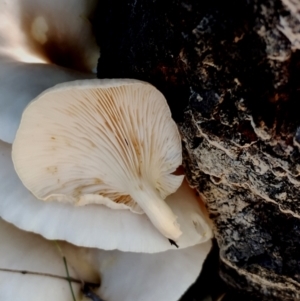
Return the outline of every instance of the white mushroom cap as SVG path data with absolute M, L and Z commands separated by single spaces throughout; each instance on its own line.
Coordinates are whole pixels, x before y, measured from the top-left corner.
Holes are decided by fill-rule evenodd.
M 6 57 L 0 55 L 0 139 L 6 142 L 12 143 L 15 137 L 20 121 L 22 113 L 30 101 L 45 90 L 59 83 L 80 79 L 95 78 L 94 74 L 88 74 L 79 72 L 54 65 L 43 64 L 39 63 L 29 63 L 19 62 L 13 59 Z
M 84 80 L 59 85 L 44 92 L 26 108 L 23 114 L 21 124 L 16 136 L 12 152 L 15 168 L 24 185 L 39 199 L 46 201 L 59 201 L 80 206 L 90 204 L 103 204 L 113 209 L 129 209 L 135 213 L 146 213 L 153 224 L 163 235 L 172 240 L 178 240 L 181 233 L 176 217 L 164 200 L 170 194 L 175 192 L 181 184 L 183 177 L 172 174 L 181 163 L 181 140 L 176 124 L 172 119 L 170 111 L 164 96 L 150 84 L 134 80 L 120 79 L 118 80 Z
M 99 48 L 93 35 L 92 26 L 89 20 L 93 13 L 97 4 L 97 0 L 66 0 L 62 1 L 56 0 L 49 1 L 41 0 L 0 0 L 0 54 L 8 56 L 21 62 L 54 64 L 73 69 L 87 72 L 95 70 L 99 56 Z
M 101 282 L 101 287 L 94 292 L 104 300 L 123 301 L 141 300 L 146 301 L 177 301 L 190 285 L 194 282 L 202 268 L 203 263 L 211 247 L 211 241 L 182 250 L 173 250 L 156 254 L 144 254 L 81 248 L 64 242 L 58 242 L 59 250 L 54 242 L 48 241 L 37 235 L 20 230 L 0 219 L 0 300 L 7 300 L 30 301 L 36 300 L 51 301 L 61 301 L 72 300 L 71 290 L 67 281 L 56 277 L 49 277 L 44 274 L 62 277 L 67 276 L 62 256 L 66 257 L 70 277 L 87 282 L 97 283 Z M 72 287 L 76 300 L 82 300 L 82 295 L 80 291 L 80 283 L 72 282 Z M 28 271 L 25 274 L 16 271 Z
M 56 0 L 47 1 L 41 0 L 0 0 L 0 122 L 0 139 L 12 143 L 16 133 L 23 110 L 31 100 L 46 89 L 58 83 L 79 79 L 95 78 L 95 72 L 99 55 L 99 48 L 96 43 L 89 18 L 95 9 L 96 0 L 66 0 L 62 1 Z

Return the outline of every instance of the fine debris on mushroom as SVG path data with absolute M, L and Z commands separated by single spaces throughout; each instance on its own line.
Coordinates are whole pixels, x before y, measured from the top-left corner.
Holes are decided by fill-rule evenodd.
M 172 119 L 169 108 L 162 94 L 150 84 L 136 80 L 120 79 L 118 80 L 91 80 L 79 81 L 58 85 L 46 91 L 36 98 L 24 111 L 21 123 L 14 142 L 12 154 L 15 168 L 24 185 L 39 199 L 46 201 L 58 201 L 79 206 L 91 204 L 105 205 L 112 209 L 129 209 L 134 213 L 145 213 L 157 229 L 166 237 L 177 242 L 182 233 L 175 214 L 164 200 L 167 196 L 175 192 L 181 184 L 183 177 L 173 174 L 181 162 L 181 140 L 176 124 Z M 206 223 L 202 218 L 201 227 L 205 228 Z

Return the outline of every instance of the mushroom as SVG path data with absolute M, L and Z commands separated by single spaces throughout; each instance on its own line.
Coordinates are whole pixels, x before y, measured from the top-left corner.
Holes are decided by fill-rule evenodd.
M 97 218 L 100 229 L 113 223 L 115 229 L 118 222 L 109 217 L 112 213 L 105 213 L 106 217 L 100 215 L 108 210 L 103 205 L 116 210 L 117 214 L 127 219 L 128 226 L 134 222 L 148 220 L 133 213 L 145 213 L 154 225 L 165 237 L 188 246 L 210 238 L 211 234 L 210 228 L 205 220 L 193 193 L 188 194 L 177 203 L 173 200 L 177 194 L 165 203 L 164 198 L 175 192 L 182 182 L 183 177 L 172 174 L 181 163 L 181 142 L 177 127 L 171 116 L 168 106 L 162 94 L 150 84 L 135 80 L 121 79 L 119 80 L 88 80 L 62 84 L 46 91 L 30 104 L 24 112 L 21 123 L 14 142 L 12 154 L 15 168 L 24 185 L 39 199 L 47 201 L 47 205 L 55 210 L 65 208 L 79 215 L 86 211 L 98 212 Z M 96 237 L 92 245 L 79 242 L 75 235 L 61 236 L 72 229 L 60 230 L 59 237 L 54 237 L 44 225 L 30 229 L 22 224 L 21 228 L 41 233 L 49 238 L 66 239 L 76 244 L 104 248 L 117 248 L 128 251 L 128 245 L 121 246 L 109 238 L 104 246 L 105 237 Z M 177 213 L 186 232 L 180 241 L 181 231 L 171 208 L 179 205 L 180 203 L 189 219 L 183 218 L 182 213 Z M 150 223 L 150 229 L 135 229 L 142 241 L 149 240 L 149 236 L 141 239 L 140 234 L 154 231 Z M 153 252 L 167 250 L 166 246 L 161 248 L 150 247 Z M 70 205 L 90 205 L 85 208 L 76 208 Z M 119 209 L 128 209 L 132 212 L 121 214 Z M 65 204 L 50 204 L 55 199 Z M 47 219 L 39 222 L 45 224 L 52 223 Z M 186 183 L 182 189 L 189 190 Z M 185 200 L 189 196 L 192 202 Z M 145 251 L 140 245 L 139 251 Z M 79 224 L 74 220 L 71 224 Z M 126 240 L 126 234 L 121 241 Z
M 19 124 L 20 117 L 24 109 L 31 100 L 46 89 L 58 83 L 87 78 L 94 78 L 99 54 L 99 49 L 94 38 L 89 18 L 92 14 L 96 4 L 97 0 L 68 0 L 62 1 L 22 0 L 0 0 L 0 92 L 0 133 L 2 140 L 12 143 Z
M 0 219 L 0 299 L 26 301 L 39 300 L 50 301 L 61 301 L 72 300 L 72 293 L 67 278 L 66 265 L 71 279 L 71 285 L 75 300 L 82 300 L 81 288 L 83 282 L 90 286 L 102 284 L 93 290 L 95 294 L 105 301 L 126 301 L 139 300 L 148 301 L 152 300 L 161 301 L 177 301 L 186 290 L 195 280 L 211 247 L 211 241 L 182 250 L 173 250 L 156 254 L 149 254 L 129 253 L 117 251 L 107 251 L 78 247 L 61 241 L 54 243 L 32 233 L 25 232 Z M 65 267 L 63 257 L 67 258 Z
M 93 78 L 99 52 L 93 37 L 88 18 L 95 4 L 94 0 L 43 1 L 39 0 L 0 0 L 0 150 L 0 213 L 1 217 L 24 229 L 42 234 L 47 238 L 68 240 L 78 245 L 101 247 L 106 250 L 117 249 L 161 254 L 141 254 L 80 248 L 64 242 L 58 242 L 67 258 L 71 277 L 92 282 L 98 281 L 101 273 L 102 286 L 96 293 L 105 300 L 123 301 L 136 300 L 177 300 L 195 279 L 202 267 L 203 262 L 210 249 L 212 233 L 196 196 L 185 181 L 175 193 L 170 195 L 166 200 L 172 210 L 177 216 L 183 233 L 178 242 L 183 250 L 171 250 L 167 252 L 160 252 L 174 248 L 152 225 L 145 214 L 135 214 L 128 210 L 112 210 L 102 205 L 89 205 L 75 208 L 71 203 L 43 202 L 38 200 L 24 187 L 15 173 L 11 159 L 11 147 L 20 119 L 21 114 L 27 104 L 41 92 L 57 83 L 86 78 Z M 66 278 L 61 256 L 57 251 L 55 244 L 36 235 L 19 230 L 0 219 L 0 300 L 63 300 L 72 299 L 68 283 L 64 280 L 39 274 L 49 273 Z M 79 284 L 72 283 L 76 298 L 80 297 Z M 20 274 L 17 270 L 29 272 Z M 61 59 L 71 57 L 71 60 Z

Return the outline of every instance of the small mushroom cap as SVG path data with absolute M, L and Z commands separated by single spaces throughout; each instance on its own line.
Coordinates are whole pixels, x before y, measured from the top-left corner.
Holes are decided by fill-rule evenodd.
M 177 249 L 155 229 L 145 214 L 134 214 L 128 210 L 112 210 L 102 205 L 93 205 L 77 207 L 67 203 L 51 202 L 43 202 L 34 197 L 22 184 L 13 167 L 11 156 L 11 145 L 0 141 L 0 216 L 22 229 L 40 234 L 49 239 L 65 240 L 79 246 L 94 247 L 106 250 L 117 249 L 123 251 L 150 253 L 161 252 L 172 249 Z M 166 201 L 172 210 L 177 216 L 183 233 L 177 243 L 181 249 L 208 241 L 212 236 L 212 232 L 199 205 L 199 199 L 185 181 L 182 186 L 173 194 L 168 197 Z
M 100 288 L 96 289 L 95 293 L 104 300 L 125 301 L 139 300 L 148 301 L 177 301 L 186 290 L 196 279 L 202 268 L 203 263 L 211 247 L 211 241 L 182 250 L 169 251 L 156 254 L 144 254 L 81 248 L 64 242 L 52 242 L 32 233 L 25 232 L 0 219 L 0 300 L 9 300 L 30 301 L 34 300 L 53 301 L 61 301 L 72 300 L 71 292 L 67 281 L 59 278 L 46 276 L 41 274 L 49 274 L 61 277 L 67 276 L 62 256 L 66 257 L 70 277 L 86 282 L 101 283 Z M 72 286 L 76 300 L 81 300 L 80 283 L 72 282 Z M 40 275 L 33 275 L 29 272 L 39 273 Z M 17 271 L 26 271 L 29 273 L 22 273 Z M 7 268 L 10 272 L 2 270 Z
M 13 159 L 16 171 L 24 184 L 37 198 L 46 201 L 59 201 L 79 206 L 91 204 L 102 204 L 114 209 L 129 209 L 135 213 L 146 213 L 156 228 L 165 236 L 176 241 L 181 234 L 176 218 L 169 206 L 163 201 L 168 195 L 175 192 L 182 182 L 183 176 L 172 175 L 182 161 L 180 136 L 164 96 L 150 84 L 135 80 L 119 79 L 117 80 L 82 80 L 59 85 L 44 92 L 25 109 L 13 146 Z
M 49 1 L 39 0 L 0 0 L 0 54 L 9 56 L 14 59 L 21 62 L 53 64 L 84 72 L 91 72 L 95 70 L 99 56 L 99 48 L 94 37 L 91 22 L 89 20 L 93 13 L 97 4 L 97 0 L 66 0 L 62 1 L 56 0 Z

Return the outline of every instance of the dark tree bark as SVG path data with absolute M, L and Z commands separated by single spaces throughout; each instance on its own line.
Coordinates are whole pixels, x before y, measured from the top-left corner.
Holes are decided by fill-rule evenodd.
M 300 300 L 300 152 L 300 17 L 300 2 L 296 0 L 242 0 L 236 1 L 212 0 L 208 1 L 188 0 L 184 1 L 174 0 L 157 1 L 153 0 L 111 0 L 99 5 L 95 26 L 101 51 L 98 67 L 98 77 L 119 77 L 136 78 L 150 82 L 163 92 L 182 133 L 186 174 L 191 185 L 198 189 L 206 203 L 215 227 L 214 231 L 220 248 L 221 269 L 219 274 L 232 287 L 266 300 Z

